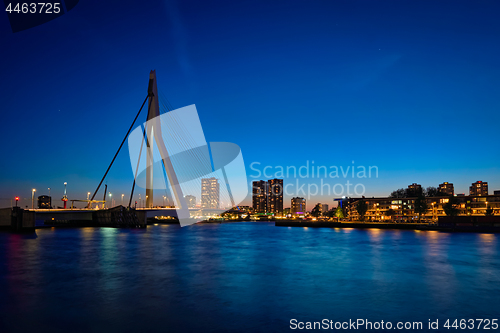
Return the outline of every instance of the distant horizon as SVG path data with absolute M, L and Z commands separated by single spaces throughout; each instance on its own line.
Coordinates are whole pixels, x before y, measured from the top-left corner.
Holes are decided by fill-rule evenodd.
M 283 207 L 286 208 L 290 205 L 290 202 L 293 197 L 305 197 L 307 210 L 310 211 L 317 203 L 328 204 L 330 208 L 336 206 L 337 202 L 333 199 L 338 199 L 343 196 L 336 196 L 332 197 L 320 196 L 308 198 L 305 196 L 296 195 L 292 196 L 288 195 L 284 195 L 284 199 Z M 359 198 L 363 196 L 367 198 L 377 198 L 390 197 L 391 192 L 402 188 L 405 189 L 410 185 L 414 183 L 420 184 L 424 190 L 430 187 L 438 188 L 438 185 L 445 182 L 443 181 L 435 185 L 427 185 L 416 182 L 407 183 L 407 185 L 394 188 L 388 193 L 380 194 L 372 194 L 369 192 L 359 196 L 355 195 L 348 196 L 348 197 Z M 9 201 L 12 201 L 12 205 L 15 205 L 15 197 L 18 196 L 20 200 L 18 204 L 22 207 L 27 205 L 31 209 L 31 197 L 25 197 L 16 195 L 11 198 L 1 198 L 0 201 L 4 201 L 4 205 L 0 208 L 9 207 L 10 205 Z M 456 184 L 451 181 L 446 182 L 453 184 L 455 196 L 460 194 L 469 195 L 469 186 L 477 181 L 488 182 L 488 195 L 494 195 L 494 191 L 500 191 L 500 189 L 496 189 L 492 187 L 489 181 L 479 179 L 466 186 L 468 191 L 462 192 L 457 190 Z M 238 206 L 252 206 L 252 182 L 260 180 L 266 181 L 274 178 L 249 178 L 249 196 Z M 62 206 L 62 201 L 55 199 L 63 196 L 61 191 L 61 195 L 55 194 L 52 187 L 50 191 L 52 200 L 53 207 Z M 113 192 L 115 203 L 117 205 L 121 204 L 121 192 Z M 38 197 L 42 195 L 49 195 L 48 187 L 43 194 L 40 189 L 36 189 L 35 204 Z M 159 195 L 155 197 L 155 205 L 162 206 L 163 195 Z M 199 205 L 201 201 L 201 196 L 190 193 L 184 193 L 184 196 L 193 195 L 196 197 L 196 204 Z M 124 196 L 124 205 L 127 206 L 131 193 L 123 192 Z M 104 185 L 96 196 L 96 200 L 102 200 Z M 86 199 L 87 191 L 82 197 L 74 198 L 68 194 L 70 201 L 73 199 Z M 138 193 L 145 189 L 134 190 L 134 198 L 138 200 Z M 284 186 L 288 185 L 285 178 L 284 180 Z M 144 195 L 141 193 L 141 200 L 144 200 Z M 108 194 L 106 198 L 111 203 Z M 83 203 L 78 203 L 74 206 L 81 205 Z M 64 189 L 64 185 L 60 188 Z M 32 189 L 29 190 L 30 195 Z M 91 190 L 91 195 L 94 193 Z

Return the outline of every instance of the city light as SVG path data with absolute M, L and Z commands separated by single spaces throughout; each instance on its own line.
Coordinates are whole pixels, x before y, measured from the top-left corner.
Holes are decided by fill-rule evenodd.
M 36 189 L 33 188 L 32 191 L 32 209 L 34 209 L 34 198 L 36 190 Z

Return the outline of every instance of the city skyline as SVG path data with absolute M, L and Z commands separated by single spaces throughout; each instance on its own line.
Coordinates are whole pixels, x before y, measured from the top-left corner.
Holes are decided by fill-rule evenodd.
M 467 188 L 467 191 L 457 191 L 454 183 L 446 181 L 436 184 L 428 184 L 412 183 L 394 188 L 390 192 L 379 195 L 372 195 L 364 194 L 359 196 L 353 195 L 348 197 L 356 197 L 377 198 L 390 197 L 391 192 L 400 189 L 404 189 L 413 185 L 420 185 L 423 190 L 429 187 L 434 187 L 438 190 L 442 189 L 446 194 L 446 187 L 449 187 L 455 196 L 464 195 L 476 195 L 470 190 L 479 183 L 484 185 L 487 194 L 491 195 L 500 190 L 489 186 L 489 181 L 477 180 L 468 185 L 459 187 L 460 189 Z M 18 204 L 22 207 L 26 206 L 31 207 L 31 204 L 36 201 L 39 196 L 43 196 L 50 195 L 53 208 L 63 204 L 58 195 L 53 193 L 53 188 L 47 188 L 47 190 L 32 188 L 29 192 L 29 196 L 21 196 L 17 195 L 11 198 L 4 198 L 3 200 L 8 206 L 15 205 L 15 198 L 19 199 Z M 335 196 L 325 196 L 315 195 L 306 200 L 308 205 L 307 210 L 310 211 L 317 203 L 321 203 L 329 205 L 334 208 L 335 199 L 340 199 L 343 195 Z M 239 206 L 255 206 L 254 196 L 255 182 L 263 182 L 264 186 L 262 190 L 267 193 L 270 190 L 266 180 L 250 180 L 248 197 Z M 116 205 L 120 204 L 123 199 L 125 203 L 129 201 L 129 194 L 113 192 L 107 191 L 106 200 L 113 201 Z M 195 196 L 189 194 L 185 195 L 186 199 L 192 197 L 187 205 L 193 208 L 192 201 L 195 206 L 203 207 L 203 194 L 203 179 L 200 194 L 200 201 L 198 202 Z M 170 197 L 164 197 L 163 195 L 155 199 L 155 206 L 160 206 L 165 205 L 165 198 L 168 204 L 174 199 Z M 284 190 L 282 208 L 290 208 L 284 203 L 299 195 L 292 194 L 288 195 Z M 138 208 L 145 204 L 145 197 L 135 193 L 134 198 L 138 199 Z M 220 205 L 221 209 L 230 207 L 230 203 L 216 200 Z M 266 197 L 264 206 L 267 211 L 267 198 Z M 286 181 L 283 181 L 282 187 L 286 186 Z M 64 182 L 61 188 L 64 192 Z M 86 192 L 88 197 L 90 192 Z M 209 197 L 208 192 L 205 196 Z M 114 193 L 115 197 L 111 197 Z M 60 195 L 61 199 L 64 196 Z
M 337 207 L 330 203 L 322 201 L 319 196 L 307 197 L 307 199 L 293 194 L 287 194 L 286 190 L 287 184 L 281 179 L 271 179 L 269 180 L 260 180 L 252 182 L 252 189 L 250 192 L 252 195 L 251 201 L 253 208 L 256 213 L 279 213 L 290 208 L 293 212 L 294 200 L 297 199 L 304 200 L 305 211 L 311 211 L 317 204 L 327 207 L 326 212 L 330 204 L 333 210 Z M 445 182 L 441 183 L 436 186 L 422 186 L 422 184 L 414 183 L 409 184 L 405 187 L 399 188 L 385 195 L 377 196 L 367 196 L 363 195 L 347 196 L 337 196 L 331 198 L 332 203 L 337 202 L 337 206 L 340 199 L 349 198 L 357 199 L 362 198 L 412 198 L 420 196 L 428 197 L 469 196 L 479 196 L 498 195 L 500 190 L 488 191 L 488 182 L 479 180 L 470 185 L 468 192 L 457 193 L 454 189 L 454 184 L 450 182 Z M 278 211 L 274 211 L 269 204 L 271 195 L 270 184 L 278 182 L 281 189 L 281 197 L 282 209 Z M 283 203 L 288 200 L 291 200 L 290 207 Z M 309 203 L 309 207 L 306 206 L 305 202 Z M 321 206 L 321 212 L 325 211 Z

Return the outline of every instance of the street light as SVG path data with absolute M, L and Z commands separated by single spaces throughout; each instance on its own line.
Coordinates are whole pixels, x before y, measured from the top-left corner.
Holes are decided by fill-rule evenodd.
M 110 191 L 109 194 L 109 198 L 111 199 L 111 203 L 110 204 L 112 208 L 114 205 L 112 197 L 112 193 Z
M 121 197 L 121 203 L 123 207 L 124 194 L 122 194 Z
M 91 203 L 89 199 L 89 197 L 91 193 L 89 192 L 87 192 L 87 203 L 88 201 L 87 206 L 88 207 L 86 208 L 91 209 Z
M 32 189 L 32 209 L 34 209 L 34 198 L 36 190 L 37 189 Z
M 64 209 L 66 209 L 67 201 L 68 201 L 67 194 L 67 182 L 64 182 L 64 194 L 62 200 L 64 203 Z
M 51 195 L 51 188 L 49 187 L 48 189 L 49 193 L 49 198 Z

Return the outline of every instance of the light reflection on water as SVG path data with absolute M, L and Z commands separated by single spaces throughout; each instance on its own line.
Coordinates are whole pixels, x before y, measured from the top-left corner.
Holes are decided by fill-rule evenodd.
M 183 228 L 171 225 L 149 226 L 147 230 L 112 229 L 37 229 L 37 238 L 0 232 L 0 331 L 73 332 L 100 331 L 209 331 L 232 330 L 247 332 L 289 330 L 289 319 L 312 321 L 327 318 L 337 321 L 361 318 L 394 322 L 454 318 L 494 318 L 499 315 L 496 306 L 500 293 L 500 264 L 498 235 L 490 234 L 419 232 L 401 230 L 288 228 L 275 227 L 272 223 L 247 223 L 196 225 Z

